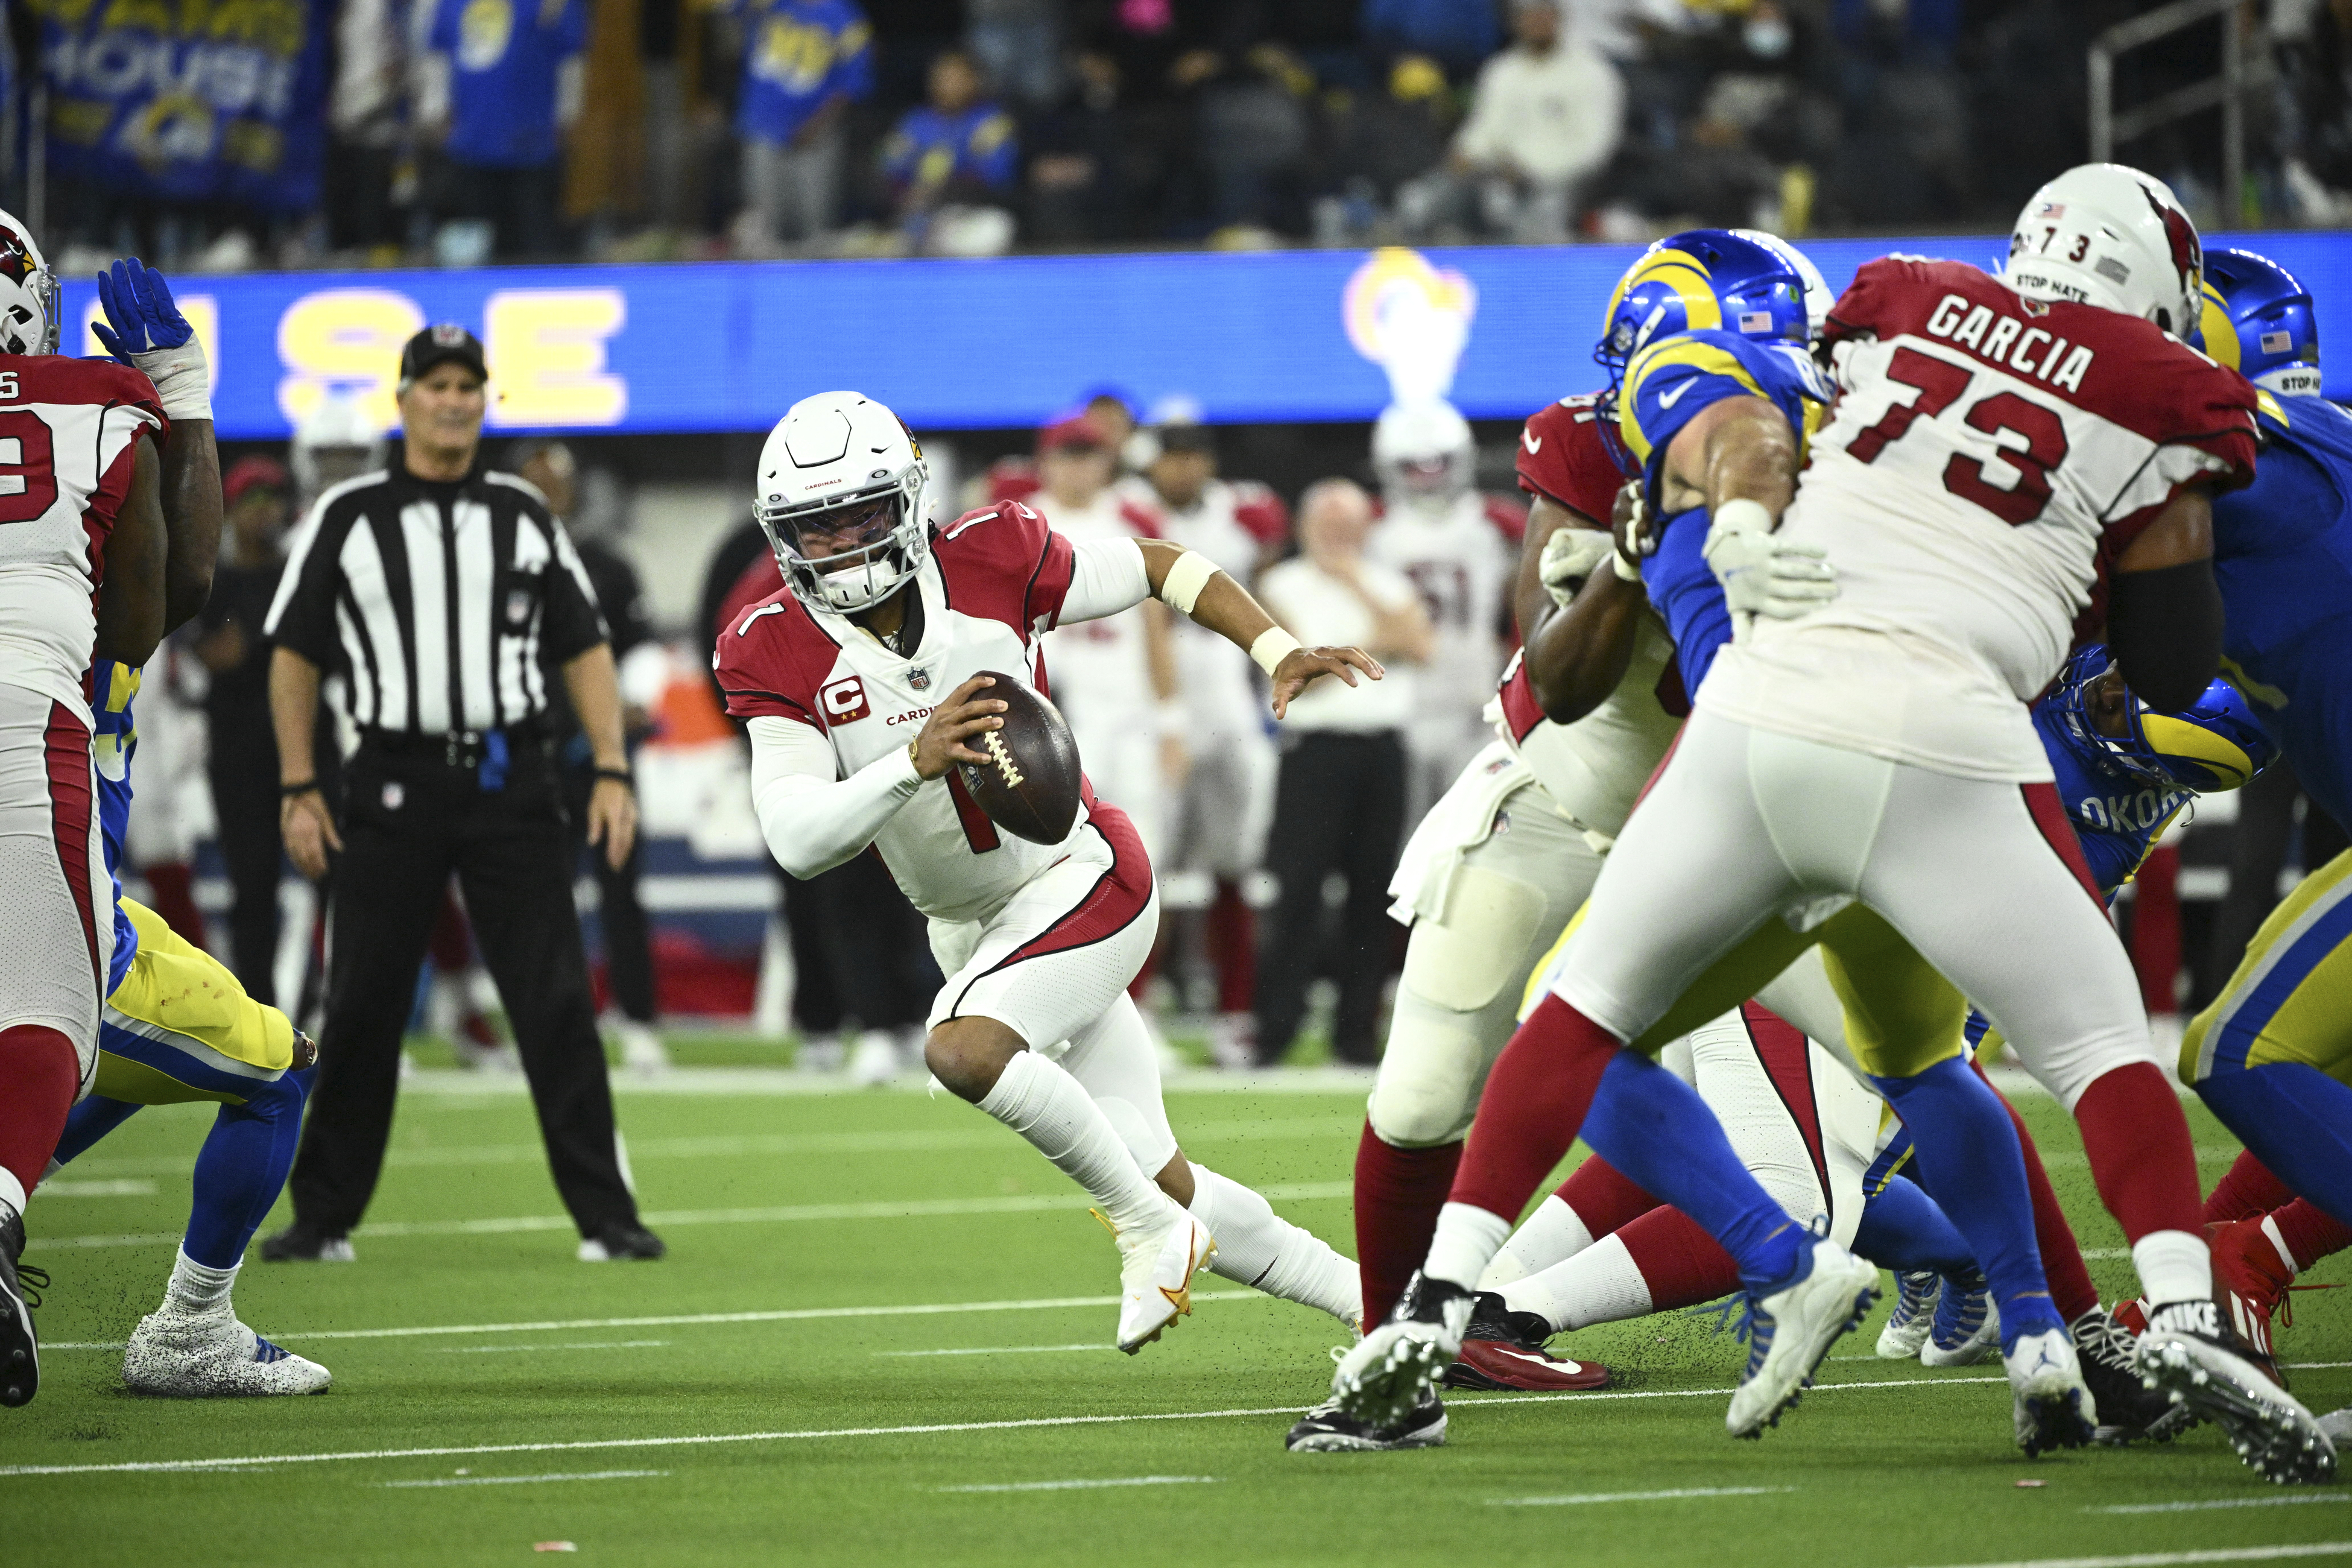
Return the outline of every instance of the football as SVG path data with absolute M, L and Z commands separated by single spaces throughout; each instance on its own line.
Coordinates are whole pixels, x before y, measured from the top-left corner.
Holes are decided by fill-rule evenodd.
M 989 669 L 994 684 L 975 695 L 1006 701 L 1003 728 L 971 736 L 966 744 L 989 755 L 988 763 L 957 763 L 965 790 L 982 811 L 1000 828 L 1039 844 L 1057 844 L 1071 832 L 1080 803 L 1081 781 L 1079 753 L 1068 725 L 1054 703 L 1020 678 Z

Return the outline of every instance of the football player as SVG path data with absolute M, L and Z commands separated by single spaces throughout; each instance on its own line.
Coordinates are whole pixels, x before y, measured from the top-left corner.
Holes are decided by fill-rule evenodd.
M 2319 341 L 2309 293 L 2283 268 L 2245 251 L 2222 251 L 2212 257 L 2200 326 L 2207 351 L 2251 378 L 2260 391 L 2258 417 L 2268 443 L 2253 486 L 2216 501 L 2213 521 L 2215 572 L 2226 616 L 2225 666 L 2315 801 L 2340 822 L 2352 819 L 2352 416 L 2319 396 Z M 2340 1224 L 2352 1224 L 2352 853 L 2308 871 L 2306 879 L 2262 925 L 2221 994 L 2184 1031 L 2179 1072 L 2270 1172 Z
M 1910 1080 L 1963 1078 L 1957 1031 L 1926 1027 L 1964 989 L 2000 1022 L 2024 1060 L 2078 1117 L 2104 1195 L 2123 1224 L 2154 1306 L 2137 1364 L 2227 1428 L 2247 1460 L 2282 1480 L 2332 1474 L 2333 1452 L 2305 1410 L 2231 1347 L 2215 1312 L 2187 1127 L 2154 1059 L 2131 971 L 2095 899 L 2022 705 L 2056 673 L 2076 616 L 2106 588 L 2112 644 L 2135 689 L 2161 708 L 2191 701 L 2212 676 L 2221 623 L 2210 567 L 2210 495 L 2252 477 L 2252 390 L 2177 342 L 2200 298 L 2197 236 L 2167 188 L 2137 172 L 2099 164 L 2062 175 L 2021 216 L 2002 280 L 1964 266 L 1888 259 L 1866 265 L 1831 316 L 1840 401 L 1798 480 L 1801 432 L 1727 343 L 1653 350 L 1749 387 L 1658 437 L 1627 406 L 1633 438 L 1668 446 L 1661 509 L 1707 508 L 1706 556 L 1748 638 L 1717 658 L 1671 765 L 1620 840 L 1551 991 L 1499 1062 L 1411 1314 L 1375 1331 L 1340 1366 L 1339 1390 L 1371 1408 L 1392 1405 L 1457 1344 L 1472 1288 L 1522 1203 L 1581 1121 L 1597 1150 L 1645 1188 L 1665 1180 L 1711 1207 L 1691 1211 L 1739 1260 L 1753 1306 L 1772 1322 L 1730 1416 L 1737 1434 L 1785 1409 L 1808 1369 L 1868 1306 L 1871 1273 L 1826 1240 L 1804 1249 L 1779 1214 L 1688 1131 L 1664 1074 L 1626 1048 L 1675 1006 L 1677 993 L 1757 932 L 1827 942 L 1850 1020 L 1848 1043 L 1895 1100 L 1937 1167 L 1956 1148 L 2024 1205 L 2014 1134 Z M 2024 1248 L 1978 1248 L 2004 1307 L 2005 1348 L 2023 1443 L 2080 1441 L 2090 1405 L 2066 1334 Z M 1619 1137 L 1637 1085 L 1645 1120 L 1681 1137 Z M 1837 558 L 1843 593 L 1793 564 L 1822 550 Z M 1905 942 L 1943 972 L 1896 960 Z
M 1458 410 L 1440 398 L 1391 405 L 1375 423 L 1370 457 L 1381 489 L 1381 516 L 1368 542 L 1369 558 L 1408 577 L 1421 595 L 1437 641 L 1430 659 L 1416 668 L 1417 714 L 1405 732 L 1410 767 L 1406 820 L 1417 820 L 1492 738 L 1480 717 L 1505 659 L 1509 593 L 1525 514 L 1507 500 L 1485 496 L 1475 489 L 1476 449 L 1470 426 Z
M 1184 1158 L 1166 1121 L 1155 1060 L 1140 1016 L 1125 992 L 1153 945 L 1159 910 L 1150 866 L 1127 815 L 1085 788 L 1076 824 L 1062 843 L 1045 846 L 1001 833 L 963 788 L 956 763 L 987 763 L 1007 705 L 988 691 L 993 679 L 1047 684 L 1039 641 L 1054 626 L 1121 613 L 1154 597 L 1244 647 L 1269 676 L 1276 714 L 1316 678 L 1379 679 L 1380 667 L 1358 648 L 1300 648 L 1228 574 L 1198 552 L 1134 536 L 1068 540 L 1023 503 L 999 503 L 934 529 L 924 510 L 929 472 L 909 433 L 892 412 L 856 392 L 803 398 L 781 419 L 762 450 L 754 510 L 772 540 L 786 585 L 721 630 L 713 664 L 731 713 L 749 721 L 755 805 L 770 847 L 788 871 L 806 878 L 873 847 L 929 923 L 932 948 L 948 980 L 932 1006 L 925 1058 L 941 1084 L 1014 1130 L 1095 1199 L 1122 1256 L 1118 1347 L 1134 1353 L 1190 1309 L 1189 1278 L 1199 1266 L 1355 1323 L 1361 1310 L 1354 1267 L 1315 1237 L 1276 1217 L 1261 1195 Z
M 167 630 L 200 608 L 210 577 L 176 579 L 166 557 L 166 507 L 209 493 L 212 538 L 216 544 L 221 500 L 209 423 L 166 446 L 176 384 L 163 392 L 138 368 L 60 356 L 58 288 L 27 227 L 0 212 L 0 419 L 11 476 L 0 501 L 0 881 L 9 901 L 9 923 L 0 949 L 0 1405 L 24 1405 L 39 1384 L 31 1293 L 47 1277 L 18 1266 L 26 1241 L 22 1213 L 95 1066 L 114 927 L 95 897 L 103 854 L 92 798 L 92 719 L 84 680 L 96 657 L 143 664 Z

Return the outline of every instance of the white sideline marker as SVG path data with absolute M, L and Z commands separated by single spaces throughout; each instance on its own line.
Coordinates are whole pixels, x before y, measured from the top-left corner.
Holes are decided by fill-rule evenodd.
M 677 1447 L 880 1436 L 902 1436 L 1269 1416 L 1296 1416 L 1299 1407 L 1296 1405 L 1185 1412 L 1035 1417 L 960 1423 L 463 1446 L 90 1464 L 0 1466 L 0 1477 L 106 1473 L 172 1473 L 306 1464 L 531 1452 L 576 1452 L 633 1448 Z M 1727 1398 L 1732 1389 L 1715 1387 L 1699 1389 L 1525 1394 L 1462 1402 L 1465 1405 L 1496 1407 L 1570 1400 L 1583 1402 L 1690 1398 Z M 2005 1376 L 1936 1379 L 1918 1378 L 1814 1385 L 1811 1393 L 1896 1388 L 1946 1388 L 2008 1383 Z M 2020 1568 L 2069 1568 L 2056 1563 L 2023 1565 Z
M 2269 1561 L 2314 1557 L 2352 1555 L 2352 1541 L 2288 1545 L 2243 1547 L 2180 1552 L 2031 1560 L 1958 1565 L 1953 1568 L 2176 1568 L 2179 1565 Z
M 1216 1483 L 1221 1478 L 1195 1476 L 1146 1476 L 1134 1478 L 1082 1479 L 950 1486 L 930 1489 L 938 1493 L 957 1494 L 1012 1493 L 1168 1485 Z
M 2336 1504 L 2352 1502 L 2352 1493 L 2319 1491 L 2263 1497 L 2243 1497 L 2147 1504 L 2116 1505 L 2085 1508 L 2083 1511 L 2100 1514 L 2133 1515 L 2307 1504 Z
M 1775 1495 L 1797 1491 L 1795 1487 L 1684 1488 L 1662 1490 L 1487 1499 L 1489 1506 L 1533 1507 L 1589 1505 L 1622 1502 Z
M 625 1469 L 596 1472 L 575 1472 L 520 1476 L 455 1477 L 425 1479 L 396 1480 L 374 1483 L 384 1489 L 413 1489 L 576 1481 L 601 1481 L 625 1479 L 660 1478 L 671 1475 L 666 1470 Z

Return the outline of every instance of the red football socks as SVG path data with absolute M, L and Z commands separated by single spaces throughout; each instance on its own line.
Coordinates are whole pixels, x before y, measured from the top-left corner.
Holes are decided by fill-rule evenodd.
M 2352 1246 L 2352 1227 L 2347 1227 L 2307 1200 L 2297 1198 L 2270 1215 L 2292 1254 L 2297 1272 L 2307 1269 L 2321 1259 Z
M 1594 1240 L 1608 1236 L 1658 1206 L 1657 1200 L 1599 1157 L 1591 1156 L 1557 1190 L 1557 1195 L 1571 1208 Z
M 2008 1110 L 2019 1140 L 2033 1211 L 2037 1246 L 2053 1306 L 2069 1324 L 2101 1303 L 2070 1224 L 2050 1182 L 2032 1137 L 2021 1117 L 1992 1084 L 1980 1064 L 1971 1063 L 1975 1070 Z
M 1207 911 L 1204 934 L 1211 962 L 1218 976 L 1219 1011 L 1227 1014 L 1246 1014 L 1252 1010 L 1255 995 L 1256 943 L 1255 913 L 1244 898 L 1239 882 L 1232 879 L 1218 879 L 1214 900 Z
M 1740 1289 L 1739 1270 L 1732 1257 L 1689 1217 L 1675 1208 L 1661 1206 L 1630 1222 L 1617 1233 L 1650 1289 L 1653 1311 L 1665 1311 L 1715 1300 Z
M 2265 1167 L 2252 1152 L 2243 1150 L 2204 1204 L 2203 1217 L 2207 1223 L 2223 1223 L 2252 1217 L 2286 1206 L 2296 1199 L 2296 1194 Z
M 1354 1178 L 1355 1224 L 1366 1325 L 1383 1322 L 1425 1259 L 1465 1146 L 1458 1142 L 1423 1148 L 1399 1148 L 1381 1140 L 1368 1122 L 1360 1137 Z
M 54 1028 L 26 1025 L 0 1030 L 0 1165 L 28 1193 L 39 1183 L 61 1135 L 79 1087 L 79 1058 L 70 1039 Z
M 2193 1148 L 2184 1114 L 2160 1068 L 2150 1061 L 2115 1068 L 2095 1079 L 2079 1099 L 2074 1110 L 2095 1180 L 2104 1203 L 2134 1245 L 2154 1231 L 2178 1231 L 2202 1236 L 2202 1208 Z
M 1473 1205 L 1514 1222 L 1575 1141 L 1604 1073 L 1622 1047 L 1622 1042 L 1555 995 L 1549 995 L 1519 1027 L 1493 1068 L 1449 1201 Z

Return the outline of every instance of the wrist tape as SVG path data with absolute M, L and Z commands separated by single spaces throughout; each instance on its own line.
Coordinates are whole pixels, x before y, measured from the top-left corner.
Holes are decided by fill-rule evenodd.
M 1255 640 L 1249 651 L 1252 658 L 1271 679 L 1283 660 L 1291 653 L 1299 650 L 1302 646 L 1296 637 L 1278 626 L 1272 626 L 1263 633 Z
M 147 375 L 156 387 L 159 404 L 166 416 L 173 420 L 212 418 L 207 360 L 200 342 L 192 335 L 184 344 L 173 348 L 157 349 L 130 356 L 135 367 Z

